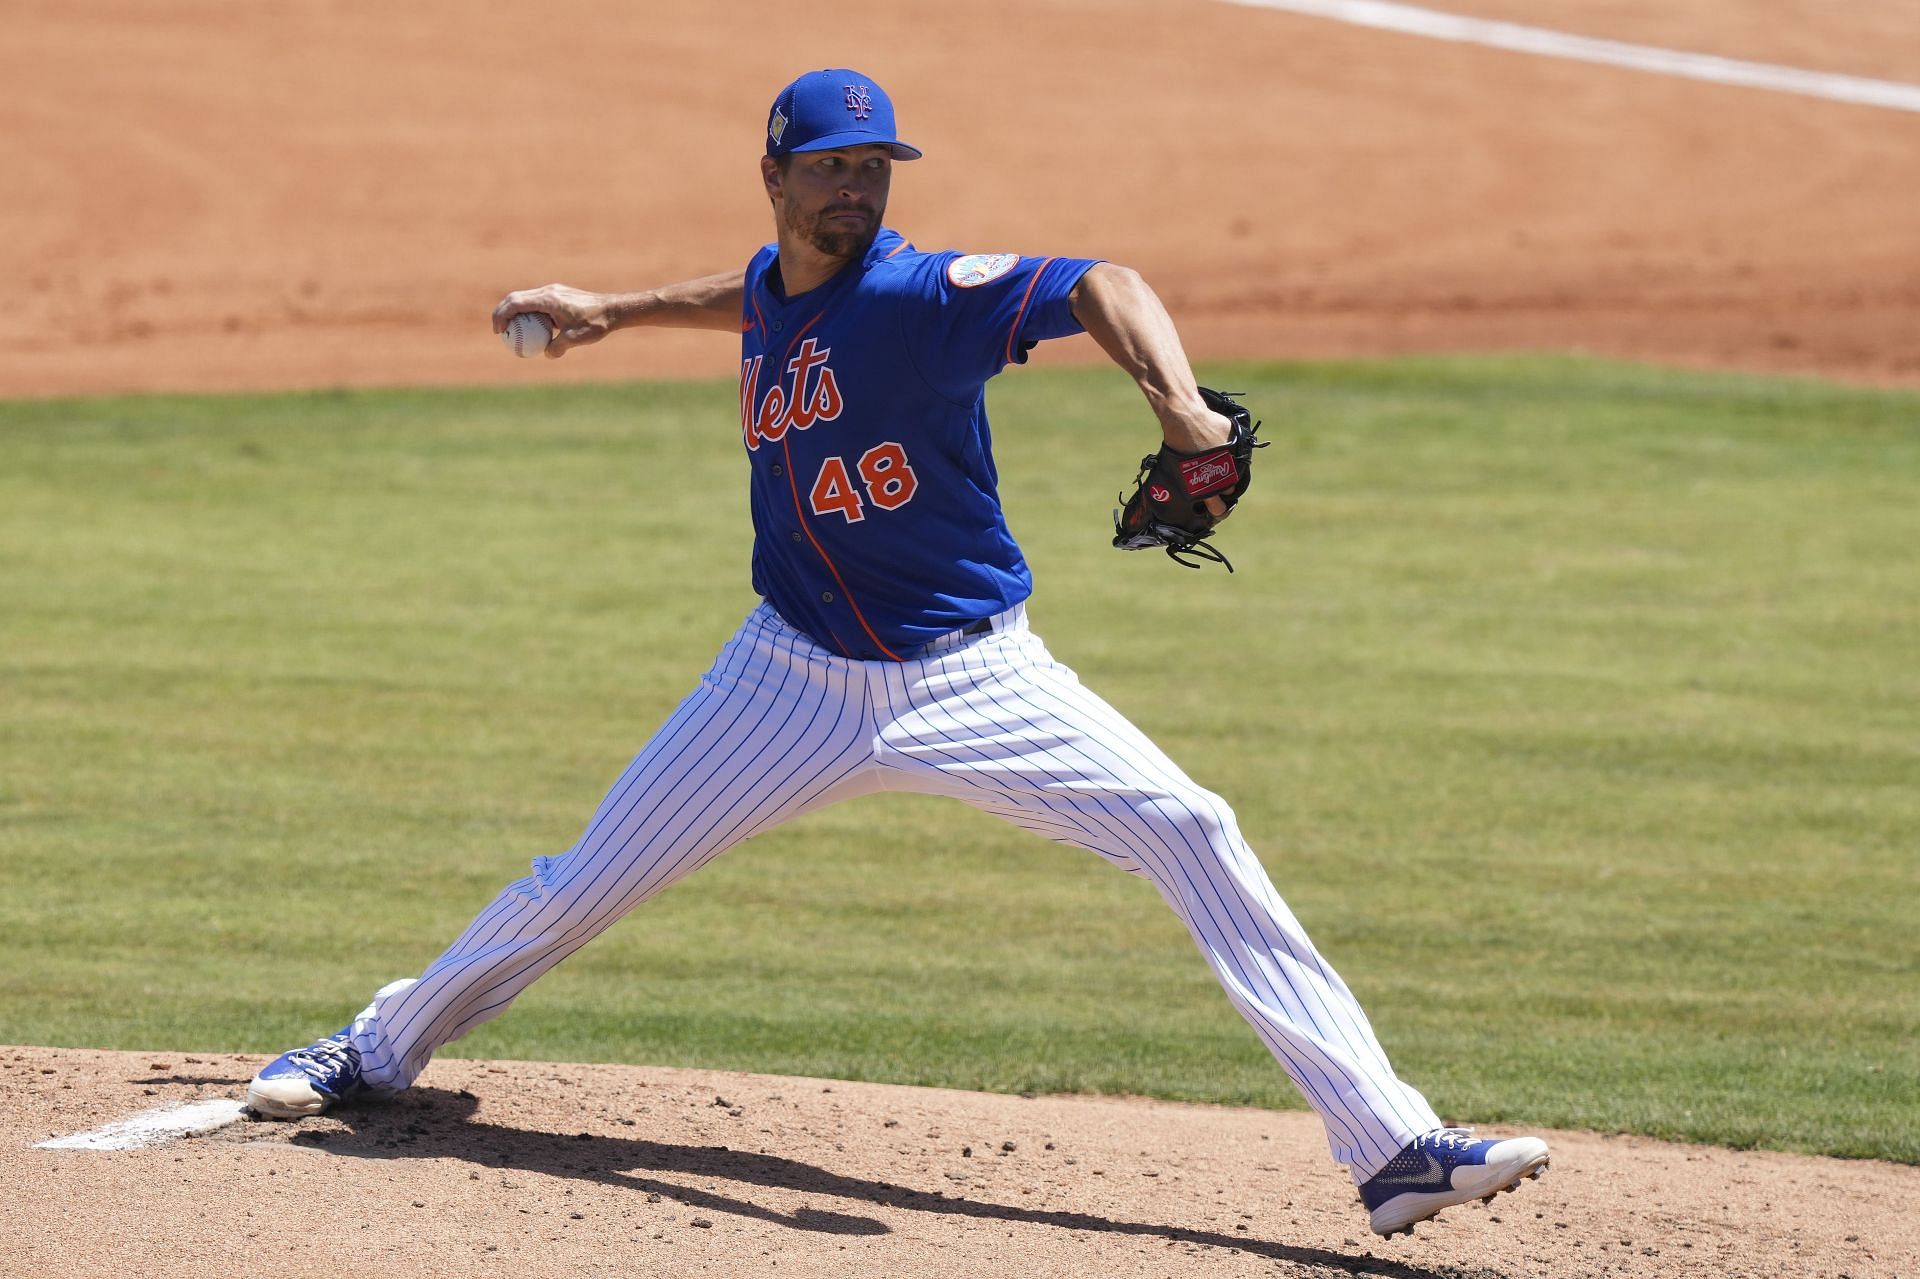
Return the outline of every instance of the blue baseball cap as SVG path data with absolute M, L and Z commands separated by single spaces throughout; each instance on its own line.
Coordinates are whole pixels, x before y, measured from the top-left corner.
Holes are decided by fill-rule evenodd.
M 896 160 L 919 159 L 923 152 L 897 139 L 894 108 L 886 92 L 868 76 L 846 68 L 812 71 L 791 82 L 776 98 L 768 116 L 766 154 L 774 156 L 875 144 L 889 145 Z

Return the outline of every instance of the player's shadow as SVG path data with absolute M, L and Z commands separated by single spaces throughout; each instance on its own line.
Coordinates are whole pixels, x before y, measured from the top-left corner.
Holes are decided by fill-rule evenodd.
M 347 1130 L 302 1130 L 293 1141 L 338 1155 L 373 1159 L 456 1158 L 494 1169 L 512 1169 L 656 1194 L 691 1208 L 759 1220 L 796 1229 L 837 1235 L 874 1236 L 892 1232 L 876 1218 L 804 1207 L 788 1214 L 687 1183 L 694 1181 L 783 1188 L 863 1204 L 937 1214 L 1048 1226 L 1063 1230 L 1110 1233 L 1230 1249 L 1275 1260 L 1391 1279 L 1448 1279 L 1448 1274 L 1365 1254 L 1356 1255 L 1158 1223 L 1121 1220 L 1089 1213 L 1025 1207 L 840 1174 L 799 1160 L 718 1146 L 679 1145 L 640 1138 L 581 1133 L 572 1136 L 514 1128 L 473 1119 L 478 1100 L 469 1093 L 417 1086 L 390 1101 L 348 1105 L 331 1112 Z
M 129 1083 L 140 1085 L 180 1085 L 200 1087 L 225 1086 L 245 1086 L 251 1078 L 222 1075 L 172 1073 L 163 1075 L 128 1079 Z

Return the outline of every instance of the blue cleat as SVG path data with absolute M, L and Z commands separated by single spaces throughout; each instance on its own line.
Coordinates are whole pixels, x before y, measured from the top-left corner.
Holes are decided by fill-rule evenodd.
M 282 1054 L 257 1074 L 247 1089 L 247 1105 L 260 1117 L 289 1119 L 319 1114 L 362 1089 L 360 1052 L 350 1042 L 350 1027 L 311 1045 Z
M 1363 1203 L 1370 1211 L 1370 1228 L 1382 1237 L 1410 1231 L 1414 1223 L 1428 1219 L 1445 1208 L 1476 1199 L 1491 1200 L 1496 1194 L 1514 1189 L 1522 1179 L 1539 1177 L 1550 1161 L 1546 1143 L 1534 1137 L 1519 1137 L 1501 1140 L 1475 1140 L 1467 1129 L 1445 1129 L 1424 1135 L 1408 1145 L 1378 1173 L 1358 1188 Z

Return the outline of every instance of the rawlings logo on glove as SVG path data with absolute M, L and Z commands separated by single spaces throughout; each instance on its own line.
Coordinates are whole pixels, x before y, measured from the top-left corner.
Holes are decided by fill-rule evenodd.
M 1157 453 L 1142 459 L 1135 492 L 1115 514 L 1114 546 L 1128 551 L 1161 546 L 1176 563 L 1195 569 L 1201 560 L 1221 563 L 1232 573 L 1232 563 L 1206 540 L 1219 522 L 1228 516 L 1249 485 L 1251 452 L 1269 442 L 1255 438 L 1259 425 L 1231 394 L 1198 388 L 1209 409 L 1231 420 L 1232 427 L 1226 444 L 1188 454 L 1163 445 Z M 1208 509 L 1209 500 L 1218 500 L 1226 509 L 1217 517 Z

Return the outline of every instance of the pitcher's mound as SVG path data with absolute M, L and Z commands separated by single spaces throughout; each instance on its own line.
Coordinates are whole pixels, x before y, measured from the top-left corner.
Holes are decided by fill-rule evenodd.
M 96 1130 L 144 1111 L 240 1097 L 259 1057 L 0 1048 L 0 1226 L 7 1239 L 0 1275 L 205 1279 L 210 1275 L 508 1275 L 518 1279 L 653 1275 L 946 1276 L 1583 1276 L 1888 1276 L 1920 1274 L 1920 1169 L 1555 1132 L 1550 1174 L 1493 1203 L 1453 1208 L 1406 1239 L 1377 1240 L 1311 1115 L 1106 1098 L 1019 1097 L 839 1081 L 635 1067 L 440 1060 L 410 1093 L 293 1124 L 247 1120 L 125 1151 L 38 1147 L 46 1139 Z

